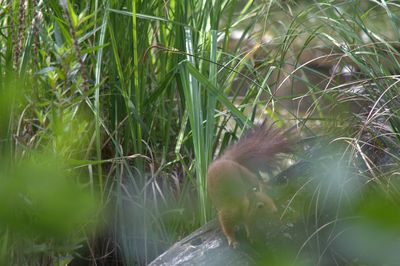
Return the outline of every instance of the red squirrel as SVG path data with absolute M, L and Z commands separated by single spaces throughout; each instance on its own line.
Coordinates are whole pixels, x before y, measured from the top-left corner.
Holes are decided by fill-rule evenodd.
M 276 154 L 288 151 L 288 142 L 281 131 L 272 127 L 266 128 L 263 124 L 248 130 L 243 137 L 239 139 L 236 143 L 228 148 L 221 157 L 212 162 L 208 169 L 207 178 L 207 189 L 212 202 L 218 211 L 218 218 L 223 232 L 227 239 L 229 246 L 236 248 L 238 245 L 234 231 L 235 226 L 243 224 L 246 231 L 247 238 L 251 241 L 251 231 L 256 220 L 269 216 L 277 211 L 274 201 L 263 191 L 264 186 L 259 175 L 259 171 L 272 170 L 276 164 Z

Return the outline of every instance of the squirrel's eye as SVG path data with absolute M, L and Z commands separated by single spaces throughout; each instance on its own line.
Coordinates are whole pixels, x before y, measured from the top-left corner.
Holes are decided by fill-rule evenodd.
M 262 202 L 258 202 L 260 203 L 257 203 L 257 208 L 260 209 L 264 207 L 264 204 Z

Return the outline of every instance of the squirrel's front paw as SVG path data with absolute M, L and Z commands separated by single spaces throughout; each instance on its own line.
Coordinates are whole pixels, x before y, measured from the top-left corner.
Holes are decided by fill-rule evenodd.
M 236 249 L 238 248 L 239 244 L 236 240 L 228 240 L 228 243 L 231 248 Z

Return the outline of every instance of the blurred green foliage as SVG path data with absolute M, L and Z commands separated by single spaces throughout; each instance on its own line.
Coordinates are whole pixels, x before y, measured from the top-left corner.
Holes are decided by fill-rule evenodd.
M 7 227 L 10 233 L 18 238 L 28 237 L 33 240 L 41 241 L 45 242 L 49 241 L 62 242 L 74 235 L 77 236 L 81 235 L 86 226 L 95 224 L 96 205 L 95 198 L 86 192 L 77 185 L 77 177 L 68 172 L 60 159 L 53 158 L 48 154 L 39 154 L 28 160 L 19 162 L 12 166 L 2 165 L 0 176 L 0 199 L 2 203 L 0 210 L 0 224 L 4 231 Z
M 43 108 L 33 109 L 29 102 L 32 91 L 16 74 L 10 71 L 0 83 L 0 130 L 0 248 L 0 265 L 41 265 L 44 261 L 66 263 L 71 261 L 73 251 L 80 247 L 80 243 L 89 235 L 94 233 L 99 223 L 100 207 L 101 203 L 97 191 L 90 184 L 90 178 L 77 169 L 70 165 L 69 160 L 79 158 L 87 151 L 89 125 L 82 111 L 63 109 L 56 105 L 52 105 L 52 111 L 45 113 Z M 36 121 L 30 124 L 30 112 L 36 113 L 39 123 L 47 127 L 47 129 L 35 128 Z M 39 101 L 31 104 L 39 105 Z

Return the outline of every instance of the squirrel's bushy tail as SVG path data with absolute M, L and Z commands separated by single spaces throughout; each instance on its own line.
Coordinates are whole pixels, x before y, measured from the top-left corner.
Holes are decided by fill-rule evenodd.
M 289 151 L 289 141 L 285 136 L 285 132 L 272 126 L 266 127 L 264 123 L 261 125 L 257 125 L 250 129 L 234 144 L 227 148 L 221 158 L 224 159 L 232 160 L 242 165 L 253 172 L 264 171 L 269 171 L 276 168 L 276 155 L 280 153 L 284 153 Z

